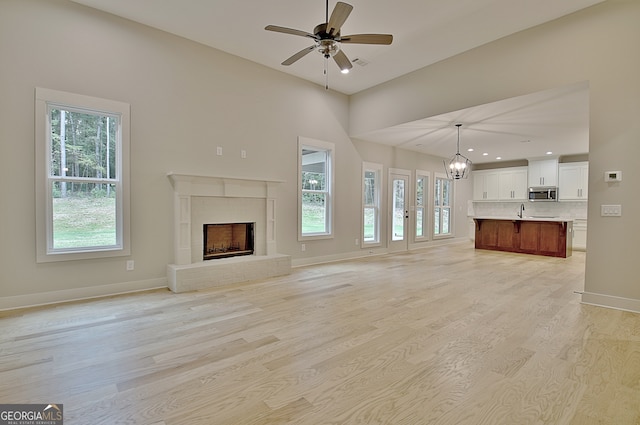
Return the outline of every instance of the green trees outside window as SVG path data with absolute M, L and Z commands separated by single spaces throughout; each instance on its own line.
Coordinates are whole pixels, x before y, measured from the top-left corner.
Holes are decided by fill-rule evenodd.
M 113 246 L 117 243 L 116 189 L 114 183 L 117 176 L 116 160 L 118 155 L 116 142 L 118 137 L 119 117 L 87 112 L 81 112 L 53 107 L 50 110 L 51 145 L 49 170 L 50 169 L 52 205 L 52 249 L 66 249 Z

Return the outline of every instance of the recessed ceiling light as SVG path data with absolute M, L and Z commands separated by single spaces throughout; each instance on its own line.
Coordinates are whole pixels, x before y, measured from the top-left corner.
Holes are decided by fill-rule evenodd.
M 350 72 L 348 68 L 344 68 L 346 69 L 343 69 L 342 68 L 341 73 L 346 74 L 348 74 Z
M 486 153 L 481 154 L 484 156 L 488 156 L 488 153 L 484 152 Z
M 546 154 L 549 155 L 553 154 L 553 152 L 549 151 L 547 151 Z
M 468 151 L 468 152 L 472 152 L 475 150 L 473 148 L 469 148 Z
M 503 159 L 499 156 L 495 158 L 497 159 L 495 160 L 499 160 Z

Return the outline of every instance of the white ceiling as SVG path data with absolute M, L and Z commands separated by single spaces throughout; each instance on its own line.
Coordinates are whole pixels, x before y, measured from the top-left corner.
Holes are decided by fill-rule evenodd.
M 457 130 L 455 124 L 460 123 L 460 153 L 475 163 L 499 162 L 544 157 L 549 151 L 553 157 L 588 153 L 589 123 L 589 93 L 588 84 L 584 82 L 482 105 L 427 118 L 359 135 L 359 139 L 375 142 L 442 157 L 452 157 L 456 150 Z
M 345 0 L 355 7 L 340 30 L 343 35 L 365 33 L 385 33 L 394 35 L 393 43 L 389 46 L 347 44 L 342 49 L 352 61 L 357 58 L 368 62 L 364 67 L 356 63 L 349 74 L 343 76 L 333 62 L 329 64 L 329 87 L 345 94 L 355 93 L 505 36 L 540 24 L 604 1 L 597 0 Z M 290 66 L 282 66 L 281 62 L 314 42 L 306 38 L 263 30 L 269 24 L 312 32 L 316 25 L 325 21 L 325 0 L 74 0 L 73 1 L 178 35 L 324 86 L 324 59 L 320 53 L 312 52 Z M 364 135 L 364 139 L 443 156 L 450 156 L 451 147 L 455 148 L 453 120 L 465 124 L 461 133 L 461 150 L 468 147 L 474 136 L 487 135 L 492 137 L 476 139 L 478 148 L 495 156 L 498 152 L 507 159 L 517 140 L 561 141 L 575 136 L 576 119 L 584 110 L 567 113 L 567 122 L 561 122 L 556 113 L 561 105 L 554 106 L 553 100 L 575 104 L 579 94 L 566 93 L 570 98 L 551 96 L 552 99 L 525 98 L 521 101 L 546 102 L 549 108 L 540 108 L 533 104 L 527 113 L 526 105 L 506 102 L 502 111 L 500 104 L 477 107 Z M 538 135 L 534 128 L 543 125 L 558 129 L 559 133 Z M 509 138 L 510 148 L 498 149 L 494 144 Z M 473 162 L 489 162 L 484 156 L 476 160 L 470 155 Z M 333 10 L 336 0 L 330 0 L 329 13 Z M 420 139 L 422 147 L 415 147 Z

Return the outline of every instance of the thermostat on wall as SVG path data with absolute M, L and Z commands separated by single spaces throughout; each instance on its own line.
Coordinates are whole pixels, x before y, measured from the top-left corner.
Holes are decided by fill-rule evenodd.
M 604 178 L 605 182 L 611 182 L 622 181 L 622 172 L 620 171 L 606 171 L 604 175 Z

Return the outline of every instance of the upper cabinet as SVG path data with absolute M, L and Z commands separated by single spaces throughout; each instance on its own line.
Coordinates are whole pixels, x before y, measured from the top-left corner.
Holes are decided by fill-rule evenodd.
M 588 196 L 588 162 L 577 162 L 575 163 L 564 163 L 559 165 L 559 192 L 558 196 L 559 200 L 587 200 Z
M 487 201 L 491 200 L 495 201 L 499 199 L 499 178 L 497 170 L 488 170 L 486 171 L 475 171 L 472 173 L 473 177 L 474 196 L 474 200 L 482 200 Z
M 543 160 L 529 160 L 528 173 L 528 185 L 532 187 L 543 186 L 558 186 L 558 159 L 545 159 Z
M 471 174 L 473 179 L 473 201 L 523 201 L 528 199 L 528 187 L 551 186 L 558 187 L 558 200 L 588 200 L 588 162 L 563 163 L 559 164 L 556 158 L 551 160 L 529 160 L 529 167 L 515 167 L 475 171 Z
M 514 167 L 512 168 L 497 169 L 474 171 L 472 174 L 474 181 L 474 200 L 479 201 L 519 201 L 526 200 L 527 194 L 527 167 Z
M 508 200 L 518 201 L 527 200 L 527 167 L 514 167 L 512 168 L 507 168 L 499 170 L 499 200 L 510 201 Z

